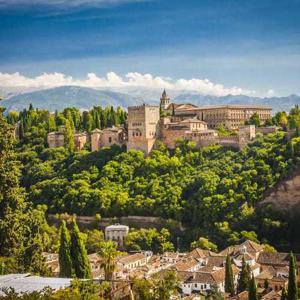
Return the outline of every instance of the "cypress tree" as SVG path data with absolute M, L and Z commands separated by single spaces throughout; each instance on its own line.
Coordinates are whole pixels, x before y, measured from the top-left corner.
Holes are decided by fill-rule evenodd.
M 96 128 L 100 129 L 101 128 L 100 125 L 100 121 L 99 114 L 100 113 L 96 112 L 95 117 L 95 121 L 94 128 Z
M 73 264 L 76 277 L 81 278 L 91 278 L 91 269 L 90 264 L 88 258 L 86 249 L 81 237 L 79 229 L 75 220 L 73 220 L 73 226 L 71 234 L 71 252 L 72 264 Z
M 231 259 L 229 255 L 228 254 L 226 260 L 225 277 L 225 292 L 230 293 L 231 296 L 233 296 L 235 292 L 234 284 L 233 273 L 231 261 Z
M 75 151 L 74 150 L 74 134 L 71 126 L 69 120 L 66 120 L 65 127 L 64 140 L 65 148 L 66 148 L 71 152 Z
M 293 254 L 291 252 L 290 256 L 289 269 L 289 276 L 288 287 L 287 300 L 298 300 L 298 288 L 297 284 L 296 267 L 295 258 Z
M 20 140 L 22 141 L 24 137 L 24 128 L 23 119 L 21 119 L 19 125 L 19 131 L 18 129 L 19 136 L 19 140 Z
M 239 277 L 237 291 L 239 293 L 248 289 L 250 278 L 251 280 L 250 273 L 250 269 L 248 264 L 246 263 L 244 257 L 242 260 L 242 268 L 240 272 Z
M 67 229 L 65 221 L 63 221 L 60 228 L 60 238 L 59 257 L 60 273 L 60 277 L 72 277 L 72 263 L 70 249 L 71 244 L 70 235 L 68 229 Z
M 100 117 L 101 129 L 103 129 L 107 127 L 107 121 L 106 112 L 102 110 L 101 113 Z
M 257 289 L 255 279 L 253 275 L 252 276 L 252 277 L 249 284 L 249 289 L 248 300 L 258 300 Z

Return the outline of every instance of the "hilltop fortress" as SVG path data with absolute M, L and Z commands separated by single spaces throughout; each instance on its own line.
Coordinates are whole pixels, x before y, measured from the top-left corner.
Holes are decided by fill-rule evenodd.
M 174 148 L 177 141 L 181 139 L 195 142 L 198 148 L 199 147 L 215 144 L 234 147 L 241 149 L 250 141 L 254 139 L 256 134 L 256 130 L 254 125 L 244 125 L 250 118 L 253 114 L 257 114 L 262 124 L 267 120 L 271 118 L 272 108 L 270 107 L 258 105 L 227 105 L 198 107 L 192 104 L 180 104 L 170 103 L 170 99 L 164 90 L 160 99 L 160 106 L 150 105 L 142 104 L 144 105 L 128 107 L 128 111 L 127 128 L 121 127 L 114 127 L 101 130 L 97 129 L 93 130 L 90 135 L 86 133 L 76 133 L 74 136 L 75 146 L 77 150 L 82 149 L 87 141 L 90 140 L 92 151 L 97 151 L 102 148 L 115 144 L 120 146 L 127 145 L 127 150 L 134 149 L 143 151 L 147 156 L 154 147 L 157 140 L 161 141 L 169 148 Z M 50 148 L 55 147 L 63 146 L 64 142 L 63 136 L 63 132 L 53 132 L 48 134 L 48 143 Z M 236 135 L 223 137 L 219 136 L 217 129 L 220 125 L 227 129 L 236 131 Z M 263 131 L 268 133 L 273 129 Z

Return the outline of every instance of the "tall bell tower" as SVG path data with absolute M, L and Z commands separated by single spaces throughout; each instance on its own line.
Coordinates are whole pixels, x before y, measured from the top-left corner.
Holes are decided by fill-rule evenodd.
M 165 90 L 164 90 L 160 99 L 160 107 L 165 110 L 169 107 L 170 102 L 170 98 L 167 95 Z

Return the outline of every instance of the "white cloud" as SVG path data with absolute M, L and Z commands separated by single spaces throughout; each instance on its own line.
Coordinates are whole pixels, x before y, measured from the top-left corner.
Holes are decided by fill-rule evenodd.
M 154 76 L 150 74 L 143 74 L 136 72 L 132 72 L 128 73 L 123 77 L 113 72 L 109 72 L 103 77 L 99 77 L 94 73 L 88 73 L 86 78 L 82 79 L 76 79 L 71 76 L 66 75 L 62 73 L 44 73 L 35 77 L 27 77 L 17 72 L 12 74 L 0 72 L 0 87 L 6 89 L 12 88 L 25 89 L 23 90 L 44 89 L 68 85 L 72 85 L 99 89 L 104 88 L 115 88 L 138 87 L 143 87 L 153 89 L 161 89 L 191 91 L 209 95 L 224 96 L 229 94 L 236 95 L 244 94 L 245 95 L 251 95 L 255 94 L 255 91 L 247 90 L 237 87 L 224 87 L 224 85 L 214 83 L 207 79 L 197 79 L 199 78 L 173 80 L 168 77 Z
M 269 89 L 267 92 L 267 96 L 270 97 L 274 96 L 275 92 L 273 89 Z

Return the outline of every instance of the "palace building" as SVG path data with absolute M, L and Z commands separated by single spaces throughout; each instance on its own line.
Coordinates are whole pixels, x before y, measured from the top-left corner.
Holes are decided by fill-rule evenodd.
M 272 108 L 268 106 L 258 105 L 233 105 L 217 105 L 198 107 L 192 104 L 188 103 L 184 104 L 180 104 L 170 103 L 170 100 L 165 91 L 164 91 L 160 100 L 160 105 L 162 110 L 171 115 L 176 116 L 180 119 L 195 118 L 202 121 L 206 122 L 208 127 L 213 129 L 221 125 L 225 127 L 230 130 L 235 130 L 239 128 L 239 126 L 244 125 L 246 121 L 250 121 L 249 120 L 253 114 L 257 113 L 262 123 L 271 118 L 272 116 Z
M 122 146 L 127 144 L 127 150 L 135 149 L 143 151 L 146 155 L 150 153 L 155 146 L 157 140 L 161 141 L 169 148 L 175 148 L 178 141 L 183 139 L 194 142 L 197 147 L 201 147 L 213 144 L 219 144 L 230 147 L 242 148 L 255 138 L 256 129 L 254 125 L 245 125 L 245 122 L 249 120 L 253 114 L 257 113 L 262 123 L 271 118 L 272 107 L 257 105 L 224 105 L 199 107 L 193 104 L 187 103 L 182 104 L 170 103 L 170 99 L 164 89 L 160 101 L 160 106 L 156 105 L 146 105 L 134 106 L 128 107 L 127 127 L 116 127 L 106 128 L 102 130 L 96 129 L 92 131 L 90 135 L 86 133 L 74 133 L 75 148 L 79 150 L 83 148 L 87 141 L 91 140 L 91 151 L 97 151 L 104 147 L 108 147 L 114 145 Z M 48 134 L 48 143 L 50 148 L 64 146 L 64 132 L 61 130 L 57 132 L 52 132 Z M 236 131 L 235 135 L 224 137 L 220 137 L 217 130 L 219 126 L 223 126 L 229 130 Z

